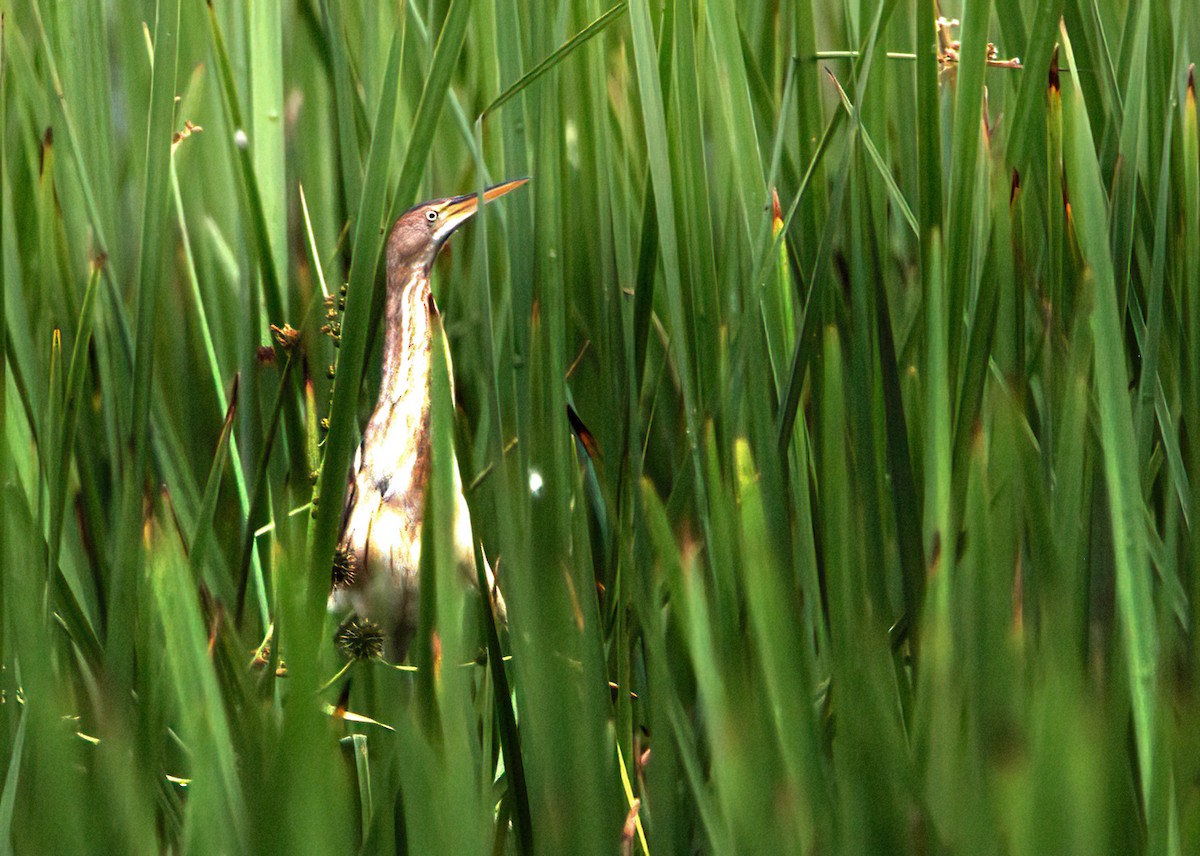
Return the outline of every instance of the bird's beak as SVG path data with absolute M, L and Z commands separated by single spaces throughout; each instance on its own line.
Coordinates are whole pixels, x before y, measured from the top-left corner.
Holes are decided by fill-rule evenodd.
M 436 230 L 439 243 L 447 238 L 460 226 L 476 213 L 481 203 L 481 194 L 470 194 L 447 199 L 439 207 L 439 222 Z M 486 189 L 482 194 L 482 203 L 490 202 L 527 183 L 530 180 L 526 177 L 505 182 Z

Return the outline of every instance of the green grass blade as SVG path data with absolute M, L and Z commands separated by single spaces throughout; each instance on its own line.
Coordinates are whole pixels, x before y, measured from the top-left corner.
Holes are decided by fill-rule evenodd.
M 243 850 L 247 843 L 241 807 L 243 799 L 230 728 L 213 665 L 207 650 L 207 635 L 193 583 L 178 543 L 170 544 L 165 533 L 150 552 L 151 589 L 160 617 L 164 657 L 172 675 L 181 724 L 181 736 L 190 746 L 194 768 L 187 810 L 190 816 L 185 822 L 185 840 L 198 850 L 219 849 Z
M 982 247 L 976 236 L 976 194 L 982 130 L 985 61 L 992 4 L 989 0 L 964 8 L 953 128 L 951 140 L 950 195 L 946 229 L 946 271 L 950 322 L 948 346 L 951 369 L 957 376 L 963 315 L 969 306 L 976 279 L 973 268 L 979 264 Z
M 580 47 L 597 35 L 619 18 L 626 8 L 626 3 L 620 2 L 613 6 L 569 39 L 508 87 L 485 107 L 480 116 L 485 117 L 494 112 L 541 77 L 550 71 Z
M 1072 206 L 1081 253 L 1089 266 L 1095 305 L 1092 315 L 1099 425 L 1105 477 L 1107 483 L 1116 567 L 1116 604 L 1125 652 L 1144 807 L 1148 813 L 1154 810 L 1149 797 L 1157 789 L 1156 759 L 1158 755 L 1157 697 L 1158 647 L 1144 533 L 1143 499 L 1134 461 L 1128 452 L 1136 447 L 1128 394 L 1128 375 L 1121 343 L 1119 314 L 1112 262 L 1109 254 L 1105 216 L 1107 209 L 1082 91 L 1073 86 L 1064 104 L 1064 159 L 1072 195 L 1079 203 Z M 1065 31 L 1064 44 L 1070 66 L 1076 66 Z
M 234 418 L 237 409 L 238 393 L 238 382 L 236 376 L 233 387 L 201 502 L 188 546 L 188 557 L 192 566 L 193 576 L 196 580 L 203 580 L 206 555 L 210 542 L 222 473 L 226 462 L 226 454 L 231 447 L 230 442 Z M 228 602 L 231 592 L 222 592 Z M 209 587 L 213 588 L 212 580 L 208 580 Z
M 276 265 L 276 252 L 272 245 L 271 227 L 257 175 L 246 129 L 247 125 L 241 107 L 232 67 L 214 6 L 209 2 L 208 7 L 211 48 L 215 58 L 228 125 L 234 131 L 228 142 L 229 149 L 238 165 L 242 181 L 243 201 L 251 224 L 252 252 L 263 280 L 265 302 L 271 318 L 280 323 L 286 318 L 282 274 Z
M 5 284 L 0 290 L 0 496 L 7 495 L 10 476 L 10 454 L 8 438 L 8 383 L 7 332 L 8 328 L 7 309 L 7 236 L 8 219 L 4 191 L 0 188 L 0 281 Z M 7 117 L 8 111 L 8 59 L 5 14 L 0 12 L 0 178 L 8 175 Z M 0 511 L 0 561 L 7 557 L 9 548 L 8 515 Z M 8 610 L 8 597 L 4 583 L 4 577 L 0 575 L 0 615 L 6 615 Z M 0 620 L 0 647 L 7 651 L 9 643 L 9 633 L 4 622 Z
M 287 201 L 284 150 L 284 105 L 282 9 L 278 4 L 251 2 L 248 6 L 247 61 L 254 71 L 249 77 L 250 122 L 246 130 L 249 135 L 253 171 L 262 207 L 262 216 L 269 230 L 266 245 L 272 254 L 272 268 L 276 273 L 277 301 L 282 311 L 286 312 L 289 304 L 288 295 L 283 287 L 287 277 Z M 276 322 L 287 316 L 281 314 L 276 316 Z
M 332 68 L 333 84 L 335 94 L 334 107 L 336 114 L 340 173 L 343 186 L 343 200 L 347 216 L 357 213 L 362 193 L 362 167 L 360 141 L 357 131 L 358 125 L 355 120 L 358 99 L 352 88 L 346 42 L 341 24 L 341 4 L 322 0 L 321 7 Z
M 133 614 L 136 609 L 140 561 L 142 485 L 148 455 L 152 374 L 154 363 L 154 338 L 161 285 L 161 272 L 169 213 L 168 185 L 173 125 L 180 0 L 160 0 L 156 18 L 154 48 L 155 58 L 146 141 L 146 175 L 138 275 L 138 307 L 130 442 L 133 452 L 122 498 L 121 515 L 123 539 L 119 547 L 111 596 L 113 619 L 109 624 L 108 655 L 110 664 L 120 678 L 128 681 L 133 664 Z
M 890 170 L 866 129 L 860 124 L 858 111 L 845 92 L 837 78 L 830 73 L 829 77 L 833 82 L 845 110 L 855 127 L 857 139 L 861 140 L 870 157 L 872 163 L 887 188 L 889 198 L 904 219 L 915 236 L 919 236 L 919 228 L 914 214 Z
M 317 624 L 325 597 L 346 487 L 345 478 L 357 440 L 357 402 L 366 354 L 367 325 L 382 240 L 378 230 L 385 211 L 385 195 L 395 121 L 401 40 L 398 32 L 393 37 L 382 94 L 377 108 L 374 134 L 368 159 L 362 199 L 356 223 L 351 269 L 342 324 L 343 331 L 338 361 L 341 383 L 335 383 L 329 417 L 330 421 L 320 475 L 314 498 L 318 504 L 314 523 L 310 531 L 310 564 L 308 578 L 308 620 Z
M 400 175 L 392 203 L 392 214 L 397 214 L 413 202 L 417 191 L 450 84 L 450 78 L 463 47 L 470 11 L 469 0 L 451 0 L 442 28 L 439 32 L 431 63 L 412 123 L 412 132 L 407 142 L 400 170 Z

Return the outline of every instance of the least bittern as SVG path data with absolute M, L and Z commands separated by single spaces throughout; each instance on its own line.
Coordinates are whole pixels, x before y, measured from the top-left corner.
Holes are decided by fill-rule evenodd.
M 335 566 L 329 608 L 342 611 L 348 608 L 379 625 L 389 636 L 388 656 L 402 660 L 418 623 L 421 534 L 430 459 L 430 375 L 435 326 L 439 321 L 430 283 L 431 267 L 442 246 L 454 231 L 477 212 L 482 197 L 476 194 L 427 201 L 408 210 L 394 224 L 386 245 L 387 288 L 384 329 L 382 382 L 376 406 L 367 424 L 354 461 Z M 454 526 L 457 562 L 475 580 L 472 529 L 456 463 L 453 474 L 457 499 Z M 483 191 L 482 202 L 494 200 L 528 181 L 520 178 Z M 489 567 L 486 576 L 494 592 L 494 581 Z

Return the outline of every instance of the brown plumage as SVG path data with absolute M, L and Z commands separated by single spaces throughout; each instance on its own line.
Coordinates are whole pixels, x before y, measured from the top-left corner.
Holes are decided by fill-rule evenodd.
M 479 196 L 471 195 L 427 201 L 405 212 L 393 226 L 386 245 L 387 284 L 381 389 L 353 463 L 329 607 L 340 612 L 349 609 L 380 624 L 389 635 L 388 656 L 402 660 L 418 622 L 420 539 L 430 455 L 429 434 L 431 351 L 439 318 L 430 288 L 430 268 L 448 237 L 477 211 Z M 457 497 L 454 534 L 459 566 L 474 580 L 474 545 L 469 517 L 456 464 L 452 469 Z M 520 178 L 486 190 L 482 197 L 488 202 L 527 182 Z M 489 585 L 493 585 L 490 567 L 487 572 Z

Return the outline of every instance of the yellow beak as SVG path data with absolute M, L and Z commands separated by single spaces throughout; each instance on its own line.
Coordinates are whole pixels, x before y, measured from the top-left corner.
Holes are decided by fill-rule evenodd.
M 437 235 L 439 242 L 444 240 L 461 225 L 473 216 L 479 210 L 481 195 L 483 203 L 490 202 L 527 183 L 530 179 L 526 177 L 508 181 L 488 188 L 481 194 L 470 194 L 446 199 L 438 206 L 439 216 Z

